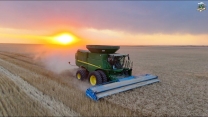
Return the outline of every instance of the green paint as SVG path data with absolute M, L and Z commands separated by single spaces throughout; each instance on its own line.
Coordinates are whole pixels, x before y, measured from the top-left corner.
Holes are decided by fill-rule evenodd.
M 109 62 L 108 61 L 109 53 L 92 53 L 88 51 L 84 50 L 78 50 L 75 56 L 76 60 L 76 65 L 80 67 L 84 67 L 85 68 L 90 72 L 98 70 L 103 70 L 107 76 L 110 81 L 115 80 L 117 80 L 117 77 L 122 74 L 123 74 L 123 72 L 124 68 L 120 69 L 113 69 L 112 64 L 111 66 Z M 126 69 L 126 68 L 124 69 L 128 71 L 129 75 L 131 75 L 131 69 Z

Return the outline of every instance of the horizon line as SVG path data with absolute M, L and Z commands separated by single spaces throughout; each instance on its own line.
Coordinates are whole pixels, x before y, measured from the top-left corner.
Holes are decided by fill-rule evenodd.
M 183 46 L 184 48 L 184 46 L 188 47 L 192 46 L 190 47 L 208 47 L 208 45 L 114 45 L 117 46 L 132 46 L 130 47 L 135 46 L 143 47 L 146 46 L 177 46 L 178 47 Z M 43 44 L 33 43 L 35 44 L 29 43 L 0 43 L 0 45 L 10 45 L 8 44 L 13 45 L 58 45 L 56 44 Z M 97 44 L 85 44 L 88 45 L 99 45 Z M 102 43 L 101 45 L 103 45 Z M 108 45 L 110 45 L 109 43 Z

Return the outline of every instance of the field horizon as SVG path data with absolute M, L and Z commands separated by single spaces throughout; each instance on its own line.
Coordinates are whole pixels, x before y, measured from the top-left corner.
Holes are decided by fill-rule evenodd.
M 167 47 L 208 47 L 208 45 L 116 45 L 119 46 L 128 46 L 139 47 L 143 47 L 147 46 L 147 47 L 151 46 L 158 47 L 156 46 L 160 47 L 164 47 L 162 46 Z M 59 44 L 39 44 L 33 43 L 35 44 L 27 43 L 0 43 L 0 45 L 61 45 Z M 89 44 L 92 45 L 94 44 Z M 108 44 L 103 44 L 106 45 Z M 87 43 L 86 45 L 88 45 Z M 97 45 L 96 43 L 95 45 Z M 102 45 L 101 43 L 100 45 Z M 69 44 L 68 46 L 70 46 Z

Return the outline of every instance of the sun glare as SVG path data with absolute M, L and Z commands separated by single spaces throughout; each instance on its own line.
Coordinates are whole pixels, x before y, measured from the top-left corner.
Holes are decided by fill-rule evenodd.
M 68 34 L 62 34 L 56 37 L 55 38 L 58 43 L 66 45 L 72 43 L 74 39 L 74 37 L 72 35 Z

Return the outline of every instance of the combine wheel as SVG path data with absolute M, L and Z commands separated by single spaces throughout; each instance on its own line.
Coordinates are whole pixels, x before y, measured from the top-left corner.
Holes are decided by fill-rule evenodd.
M 95 71 L 94 71 L 90 73 L 88 77 L 90 84 L 94 86 L 95 85 L 103 83 L 102 82 L 102 78 L 99 72 Z
M 98 70 L 98 71 L 100 74 L 102 78 L 102 83 L 106 83 L 107 81 L 107 77 L 105 73 L 106 72 L 101 71 L 103 70 Z
M 81 70 L 78 70 L 76 74 L 76 78 L 80 80 L 84 80 L 87 76 L 87 71 L 83 69 L 79 69 Z

